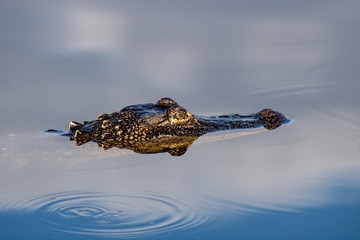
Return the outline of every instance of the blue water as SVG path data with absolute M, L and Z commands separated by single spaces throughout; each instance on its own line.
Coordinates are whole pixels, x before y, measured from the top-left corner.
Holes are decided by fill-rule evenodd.
M 360 2 L 347 0 L 286 2 L 278 0 L 264 2 L 256 1 L 91 1 L 40 1 L 0 1 L 0 12 L 0 239 L 261 239 L 360 239 L 360 80 L 360 19 L 359 14 Z M 99 114 L 113 112 L 129 105 L 155 102 L 163 97 L 170 97 L 194 115 L 251 114 L 268 107 L 285 114 L 292 121 L 274 130 L 258 129 L 207 134 L 195 141 L 183 156 L 175 157 L 168 154 L 137 154 L 130 150 L 113 148 L 105 151 L 94 143 L 77 146 L 65 137 L 43 131 L 49 129 L 67 130 L 69 121 L 94 120 Z
M 97 239 L 104 237 L 132 239 L 132 238 L 151 239 L 277 239 L 358 239 L 360 224 L 357 220 L 360 213 L 360 207 L 352 205 L 334 205 L 330 207 L 311 209 L 303 209 L 298 212 L 270 211 L 265 211 L 261 214 L 254 214 L 240 218 L 233 216 L 224 223 L 220 225 L 213 222 L 206 218 L 198 219 L 202 224 L 189 218 L 194 216 L 182 216 L 187 219 L 171 219 L 177 217 L 172 211 L 167 217 L 163 216 L 146 224 L 143 218 L 127 218 L 125 213 L 117 212 L 104 214 L 105 210 L 100 207 L 94 208 L 88 202 L 83 207 L 75 206 L 50 211 L 44 207 L 31 211 L 3 211 L 1 217 L 8 220 L 2 224 L 2 236 L 6 239 L 30 239 L 47 239 L 50 235 L 52 239 L 61 239 L 65 238 L 78 239 Z M 21 231 L 16 231 L 18 225 L 22 225 Z M 183 231 L 175 230 L 179 226 L 183 227 Z M 176 205 L 168 206 L 176 211 Z M 356 196 L 357 201 L 360 196 Z

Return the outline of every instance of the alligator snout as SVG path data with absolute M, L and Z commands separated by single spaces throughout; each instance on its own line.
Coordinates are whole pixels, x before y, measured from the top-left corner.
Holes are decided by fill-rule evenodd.
M 282 124 L 287 121 L 286 117 L 282 114 L 279 112 L 275 111 L 271 109 L 264 109 L 254 115 L 257 116 L 260 122 L 266 129 L 270 130 L 274 129 L 278 127 Z

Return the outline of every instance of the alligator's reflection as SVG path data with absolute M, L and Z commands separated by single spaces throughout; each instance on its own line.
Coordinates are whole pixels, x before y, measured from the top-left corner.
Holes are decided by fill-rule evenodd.
M 124 148 L 132 150 L 137 153 L 147 154 L 154 153 L 158 153 L 167 152 L 174 156 L 180 156 L 184 154 L 191 145 L 199 137 L 191 136 L 193 137 L 183 136 L 176 136 L 172 137 L 170 136 L 168 137 L 164 137 L 130 145 L 124 146 L 119 142 L 114 141 L 109 143 L 110 142 L 101 142 L 103 141 L 97 142 L 99 146 L 105 148 L 103 149 L 108 149 L 112 147 Z
M 204 117 L 193 115 L 170 98 L 163 98 L 154 104 L 144 104 L 128 106 L 118 112 L 99 115 L 97 119 L 92 121 L 80 123 L 74 121 L 70 122 L 69 131 L 66 135 L 70 136 L 70 140 L 74 140 L 78 146 L 86 143 L 90 141 L 97 142 L 99 146 L 108 149 L 114 147 L 129 149 L 133 150 L 138 153 L 153 153 L 168 152 L 174 156 L 179 156 L 185 153 L 191 144 L 200 136 L 210 132 L 233 129 L 251 128 L 264 127 L 269 130 L 277 128 L 288 120 L 280 113 L 269 109 L 265 109 L 257 113 L 248 115 L 242 115 L 236 114 L 216 116 Z

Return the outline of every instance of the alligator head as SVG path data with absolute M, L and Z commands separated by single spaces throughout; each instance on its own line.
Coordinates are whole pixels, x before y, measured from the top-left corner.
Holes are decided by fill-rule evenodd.
M 264 127 L 268 129 L 275 129 L 285 122 L 286 118 L 280 113 L 269 109 L 265 109 L 255 114 L 247 115 L 242 115 L 236 114 L 217 116 L 205 117 L 193 115 L 170 98 L 163 98 L 154 104 L 146 104 L 134 105 L 123 108 L 121 111 L 108 114 L 100 114 L 96 120 L 80 123 L 72 121 L 69 125 L 69 130 L 70 140 L 75 140 L 76 145 L 81 145 L 87 142 L 92 141 L 97 142 L 99 146 L 108 149 L 114 147 L 131 149 L 140 153 L 168 152 L 173 155 L 182 155 L 192 143 L 195 140 L 200 136 L 209 132 L 230 129 Z

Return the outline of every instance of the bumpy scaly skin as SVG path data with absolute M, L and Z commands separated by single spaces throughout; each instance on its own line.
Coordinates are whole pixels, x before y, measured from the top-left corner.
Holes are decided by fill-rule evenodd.
M 253 128 L 263 126 L 268 129 L 275 129 L 285 122 L 286 118 L 280 113 L 269 109 L 265 109 L 255 114 L 247 115 L 241 115 L 237 114 L 207 117 L 195 116 L 191 114 L 184 108 L 180 106 L 173 100 L 169 98 L 163 98 L 154 104 L 144 104 L 128 106 L 117 112 L 99 115 L 97 119 L 89 122 L 78 123 L 74 121 L 70 122 L 70 140 L 75 140 L 77 145 L 81 145 L 89 141 L 97 142 L 99 146 L 108 149 L 115 146 L 119 148 L 128 148 L 141 153 L 158 152 L 166 151 L 173 155 L 179 155 L 183 154 L 193 141 L 203 134 L 214 131 L 230 129 L 249 128 Z

